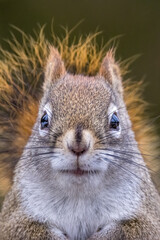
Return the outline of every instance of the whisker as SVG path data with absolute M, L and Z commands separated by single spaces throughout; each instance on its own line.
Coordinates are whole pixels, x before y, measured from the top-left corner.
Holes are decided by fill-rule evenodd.
M 105 153 L 100 153 L 101 156 L 105 156 L 114 157 L 114 160 L 116 158 L 122 161 L 124 161 L 128 163 L 133 164 L 135 166 L 140 167 L 147 171 L 147 167 L 144 165 L 134 162 L 134 161 L 127 158 L 123 158 L 119 156 L 111 154 Z
M 131 171 L 124 167 L 115 162 L 114 162 L 111 160 L 107 158 L 102 157 L 104 158 L 100 159 L 103 161 L 107 161 L 116 166 L 117 167 L 121 168 L 121 169 L 125 171 L 123 172 L 125 172 L 132 175 L 133 176 L 144 182 L 146 182 L 144 180 Z
M 107 151 L 114 152 L 127 155 L 130 156 L 138 155 L 141 156 L 152 157 L 156 157 L 153 155 L 149 154 L 141 153 L 137 151 L 138 152 L 132 151 L 128 152 L 121 150 L 114 149 L 110 148 L 100 148 L 102 147 L 95 149 L 97 150 L 103 150 Z

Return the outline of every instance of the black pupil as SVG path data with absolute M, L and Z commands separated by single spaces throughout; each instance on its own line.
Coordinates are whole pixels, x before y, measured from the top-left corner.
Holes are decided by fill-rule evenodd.
M 48 127 L 48 114 L 45 112 L 41 119 L 41 129 L 43 129 L 47 127 Z
M 110 127 L 114 129 L 119 130 L 119 121 L 118 117 L 116 113 L 115 112 L 112 116 L 110 124 Z

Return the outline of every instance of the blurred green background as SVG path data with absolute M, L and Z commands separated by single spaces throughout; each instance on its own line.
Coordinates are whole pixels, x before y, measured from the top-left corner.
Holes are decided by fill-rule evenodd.
M 129 75 L 132 79 L 137 80 L 144 78 L 147 85 L 145 90 L 144 97 L 151 104 L 149 113 L 153 118 L 160 115 L 160 0 L 78 0 L 0 0 L 0 44 L 6 48 L 7 46 L 4 39 L 11 39 L 10 31 L 14 29 L 10 28 L 10 24 L 14 25 L 18 27 L 28 34 L 33 34 L 33 29 L 38 29 L 37 24 L 41 25 L 46 24 L 46 28 L 45 31 L 48 38 L 50 38 L 50 29 L 52 20 L 54 20 L 54 27 L 55 33 L 61 36 L 63 33 L 61 26 L 68 26 L 69 29 L 73 28 L 76 24 L 82 20 L 84 20 L 74 31 L 73 35 L 79 36 L 82 34 L 87 34 L 96 30 L 102 30 L 102 36 L 105 42 L 114 37 L 121 34 L 124 36 L 120 38 L 117 53 L 118 58 L 125 59 L 136 54 L 141 54 L 141 57 L 137 59 L 131 67 L 131 71 Z M 155 121 L 160 136 L 160 118 Z

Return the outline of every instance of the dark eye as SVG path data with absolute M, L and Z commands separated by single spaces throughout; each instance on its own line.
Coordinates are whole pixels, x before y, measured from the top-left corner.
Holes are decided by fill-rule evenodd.
M 110 128 L 117 130 L 119 130 L 119 119 L 116 112 L 114 113 L 113 114 L 110 121 Z
M 41 119 L 41 129 L 47 128 L 49 123 L 48 120 L 48 115 L 46 111 L 45 111 Z

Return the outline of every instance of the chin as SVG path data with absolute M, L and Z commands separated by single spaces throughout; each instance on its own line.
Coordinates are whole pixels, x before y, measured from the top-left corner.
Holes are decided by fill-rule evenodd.
M 87 171 L 81 170 L 83 171 L 67 170 L 60 170 L 58 174 L 58 184 L 60 184 L 60 188 L 61 187 L 65 190 L 71 192 L 78 191 L 76 192 L 81 191 L 80 194 L 82 194 L 82 190 L 86 195 L 86 192 L 90 193 L 91 192 L 91 188 L 93 190 L 99 189 L 99 188 L 101 185 L 102 181 L 104 181 L 104 173 L 98 170 Z

